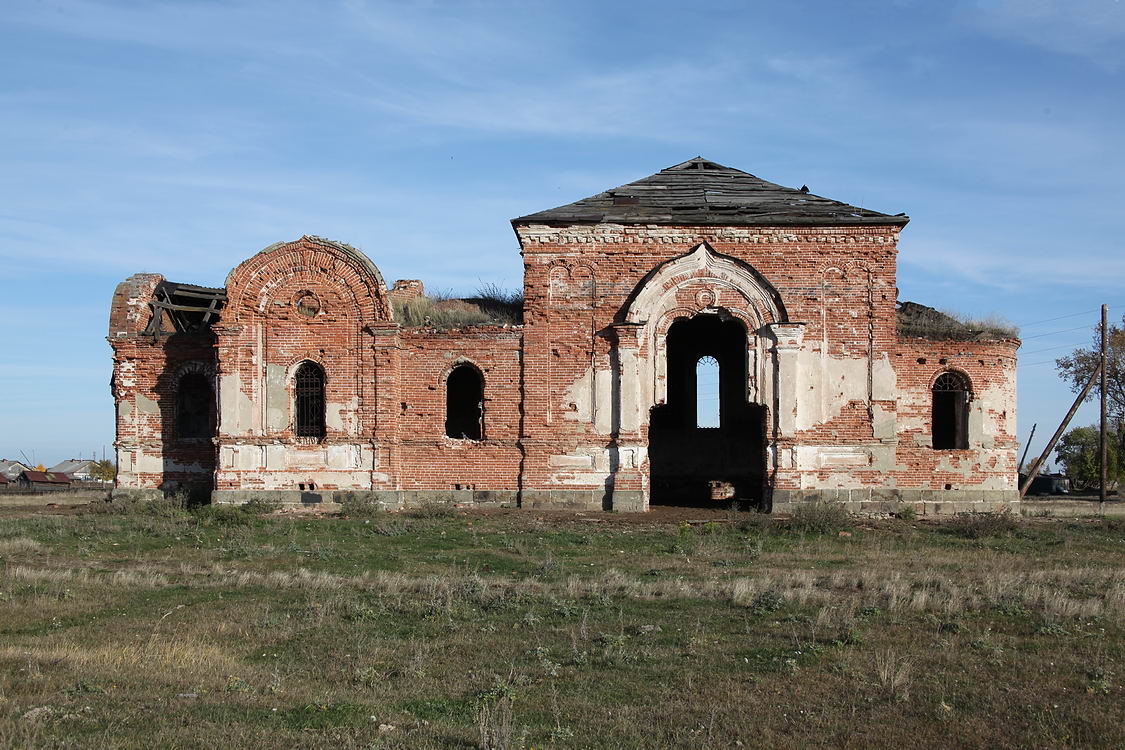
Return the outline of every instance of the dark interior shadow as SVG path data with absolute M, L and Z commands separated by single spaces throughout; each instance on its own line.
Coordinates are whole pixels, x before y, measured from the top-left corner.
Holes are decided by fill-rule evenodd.
M 649 452 L 652 504 L 717 508 L 763 509 L 766 499 L 766 408 L 747 401 L 747 333 L 740 321 L 715 314 L 701 314 L 689 319 L 678 320 L 670 327 L 667 338 L 667 402 L 653 407 L 649 427 Z M 704 357 L 712 357 L 718 362 L 718 426 L 700 427 L 697 421 L 698 394 L 697 365 Z

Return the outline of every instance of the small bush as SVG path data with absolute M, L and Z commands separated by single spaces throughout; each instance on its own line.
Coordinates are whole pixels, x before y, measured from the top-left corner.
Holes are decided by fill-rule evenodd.
M 940 528 L 941 532 L 968 539 L 979 539 L 993 537 L 1010 536 L 1020 527 L 1009 512 L 1005 511 L 997 514 L 977 513 L 967 513 L 959 514 Z
M 136 497 L 118 497 L 102 505 L 92 507 L 92 511 L 117 515 L 131 515 L 153 518 L 181 518 L 185 516 L 191 503 L 189 494 L 185 491 L 176 491 L 153 497 L 146 496 Z
M 738 525 L 739 530 L 747 534 L 760 535 L 772 534 L 777 528 L 776 518 L 766 513 L 750 513 Z
M 831 534 L 851 528 L 851 518 L 843 506 L 835 503 L 815 502 L 810 504 L 798 505 L 787 525 L 790 531 L 814 534 Z
M 485 750 L 507 750 L 518 746 L 514 736 L 513 715 L 512 709 L 516 696 L 515 689 L 506 683 L 498 682 L 492 689 L 480 693 L 477 697 L 477 721 L 479 737 L 479 746 Z
M 410 525 L 407 521 L 400 519 L 395 519 L 375 525 L 373 529 L 374 533 L 384 536 L 391 537 L 399 536 L 407 534 L 410 530 Z
M 759 615 L 771 614 L 780 610 L 784 603 L 784 599 L 780 593 L 772 589 L 768 589 L 761 592 L 756 596 L 751 604 L 751 610 L 754 614 Z
M 246 513 L 254 515 L 265 515 L 273 513 L 281 509 L 282 505 L 279 501 L 266 499 L 259 497 L 255 497 L 250 500 L 241 506 L 241 510 Z
M 909 505 L 905 505 L 900 507 L 896 515 L 900 519 L 904 521 L 913 521 L 917 519 L 917 513 L 914 507 Z
M 445 519 L 452 518 L 457 516 L 457 511 L 455 507 L 449 504 L 434 502 L 425 502 L 419 506 L 407 511 L 406 515 L 412 518 L 427 519 Z
M 349 492 L 338 493 L 336 498 L 341 507 L 341 513 L 346 517 L 371 519 L 377 517 L 382 511 L 381 504 L 369 493 Z
M 242 507 L 225 505 L 207 505 L 191 510 L 201 525 L 214 528 L 230 528 L 248 526 L 252 524 L 252 516 L 243 511 Z

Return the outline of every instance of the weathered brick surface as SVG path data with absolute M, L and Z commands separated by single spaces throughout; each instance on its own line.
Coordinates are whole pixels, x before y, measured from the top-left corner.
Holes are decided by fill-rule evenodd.
M 401 283 L 391 292 L 369 259 L 348 246 L 310 237 L 269 247 L 234 269 L 225 283 L 229 300 L 211 334 L 146 337 L 147 303 L 160 277 L 135 275 L 118 287 L 111 314 L 121 487 L 155 488 L 196 481 L 222 492 L 381 491 L 397 498 L 520 498 L 529 506 L 646 508 L 649 486 L 648 432 L 651 409 L 666 398 L 665 337 L 673 321 L 703 314 L 738 319 L 747 331 L 747 399 L 766 408 L 768 489 L 779 508 L 822 496 L 862 509 L 863 504 L 1003 503 L 1015 498 L 1015 341 L 961 342 L 899 338 L 895 328 L 897 227 L 723 227 L 590 224 L 567 226 L 516 223 L 525 266 L 525 323 L 516 327 L 474 327 L 448 331 L 400 328 L 390 304 L 421 292 L 421 283 Z M 178 377 L 188 367 L 215 374 L 218 421 L 214 439 L 205 444 L 177 442 L 169 429 Z M 968 450 L 936 450 L 931 447 L 931 384 L 947 368 L 964 373 L 972 384 Z M 482 441 L 445 437 L 445 377 L 462 362 L 483 374 L 485 396 Z M 293 374 L 304 361 L 318 362 L 326 371 L 327 434 L 323 440 L 296 437 L 293 428 Z

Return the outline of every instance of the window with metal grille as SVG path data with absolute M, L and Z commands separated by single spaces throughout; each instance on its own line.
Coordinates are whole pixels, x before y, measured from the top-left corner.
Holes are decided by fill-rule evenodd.
M 325 434 L 325 372 L 320 366 L 312 362 L 303 362 L 298 369 L 295 378 L 295 434 L 300 437 L 324 438 Z
M 460 439 L 481 440 L 483 432 L 483 377 L 472 365 L 460 365 L 452 370 L 447 379 L 446 419 L 445 428 L 447 437 Z
M 194 439 L 210 437 L 212 432 L 213 397 L 209 379 L 204 373 L 190 372 L 180 378 L 176 395 L 175 434 L 178 439 Z
M 968 420 L 971 391 L 969 381 L 963 374 L 947 370 L 937 377 L 932 388 L 932 448 L 945 450 L 968 448 Z

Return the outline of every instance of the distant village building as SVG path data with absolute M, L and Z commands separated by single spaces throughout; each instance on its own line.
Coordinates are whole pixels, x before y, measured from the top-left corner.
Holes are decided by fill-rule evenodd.
M 31 468 L 18 461 L 12 460 L 4 459 L 0 461 L 0 474 L 11 482 L 16 481 L 23 472 Z
M 67 475 L 73 479 L 79 481 L 91 481 L 93 477 L 92 471 L 96 465 L 96 461 L 89 459 L 70 459 L 61 462 L 47 470 L 53 473 L 62 473 Z
M 525 264 L 522 324 L 488 323 L 486 298 L 464 301 L 483 315 L 477 325 L 449 328 L 437 306 L 416 311 L 425 291 L 417 280 L 387 285 L 371 258 L 350 245 L 312 236 L 271 245 L 233 268 L 221 289 L 174 283 L 156 274 L 136 274 L 117 286 L 111 312 L 119 492 L 195 488 L 224 503 L 266 496 L 293 503 L 332 500 L 342 492 L 367 493 L 395 508 L 429 501 L 643 511 L 653 503 L 747 505 L 782 511 L 813 501 L 838 502 L 853 510 L 893 510 L 905 502 L 924 512 L 996 509 L 1016 501 L 1016 338 L 973 331 L 925 306 L 897 303 L 898 237 L 909 218 L 839 203 L 697 157 L 620 188 L 512 221 Z M 709 398 L 718 403 L 710 415 L 700 413 Z M 454 226 L 448 252 L 457 252 Z
M 74 481 L 65 474 L 53 472 L 26 470 L 20 476 L 18 483 L 22 489 L 33 489 L 43 491 L 52 491 L 69 489 Z

